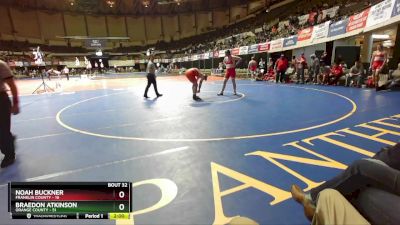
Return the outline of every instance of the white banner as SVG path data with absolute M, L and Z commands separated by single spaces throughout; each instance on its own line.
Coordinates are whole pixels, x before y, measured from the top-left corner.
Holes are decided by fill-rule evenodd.
M 194 61 L 198 60 L 199 59 L 199 55 L 192 55 L 191 60 Z
M 261 28 L 256 28 L 255 31 L 255 33 L 260 33 L 264 30 Z
M 23 67 L 23 62 L 21 61 L 17 61 L 16 60 L 15 65 L 19 67 Z
M 203 59 L 209 59 L 210 57 L 209 58 L 209 53 L 208 52 L 203 54 Z
M 282 38 L 280 39 L 279 39 L 271 41 L 270 47 L 270 51 L 274 51 L 282 49 L 283 45 L 283 41 L 284 39 Z
M 243 46 L 239 48 L 239 55 L 244 55 L 248 54 L 248 46 Z
M 323 18 L 324 20 L 327 16 L 328 14 L 330 18 L 334 18 L 337 14 L 339 10 L 339 6 L 335 6 L 337 7 L 328 8 L 330 9 L 323 10 Z
M 278 31 L 282 31 L 280 30 L 285 29 L 285 26 L 289 26 L 290 23 L 289 20 L 285 20 L 287 21 L 283 21 L 279 22 L 278 27 Z
M 395 0 L 386 0 L 384 1 L 379 3 L 371 7 L 368 17 L 366 25 L 366 27 L 370 27 L 383 22 L 387 21 L 391 16 Z
M 184 62 L 188 62 L 189 61 L 189 57 L 187 56 L 184 57 Z
M 133 60 L 109 60 L 109 65 L 112 66 L 122 67 L 123 66 L 133 66 L 135 65 L 135 61 Z M 74 67 L 77 67 L 75 64 Z
M 220 50 L 219 53 L 219 57 L 225 57 L 225 50 Z
M 314 26 L 312 37 L 312 39 L 313 41 L 318 39 L 325 38 L 327 37 L 329 32 L 329 28 L 331 21 L 327 21 L 327 22 Z
M 300 26 L 301 25 L 305 24 L 307 22 L 309 18 L 309 14 L 305 14 L 307 15 L 299 16 L 298 18 Z

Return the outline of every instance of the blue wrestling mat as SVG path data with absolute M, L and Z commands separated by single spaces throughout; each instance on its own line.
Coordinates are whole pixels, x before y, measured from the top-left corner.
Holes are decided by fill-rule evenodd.
M 262 82 L 238 81 L 238 96 L 233 96 L 230 81 L 224 96 L 216 96 L 221 87 L 221 82 L 206 82 L 201 93 L 202 102 L 193 102 L 191 94 L 191 85 L 187 82 L 168 80 L 159 80 L 159 91 L 165 95 L 160 98 L 143 99 L 144 84 L 127 89 L 107 89 L 103 90 L 48 94 L 21 97 L 22 113 L 13 117 L 12 130 L 18 136 L 16 164 L 0 171 L 0 224 L 226 224 L 230 218 L 238 215 L 248 217 L 262 224 L 296 225 L 309 223 L 304 216 L 302 207 L 290 198 L 290 185 L 296 183 L 306 190 L 314 187 L 338 173 L 356 159 L 371 156 L 382 147 L 398 142 L 400 134 L 400 92 L 378 92 L 368 89 L 307 85 L 290 85 L 268 84 Z M 133 183 L 133 211 L 130 220 L 121 221 L 57 220 L 11 220 L 7 208 L 7 183 L 11 181 L 127 181 Z M 150 89 L 149 95 L 154 97 L 154 91 Z

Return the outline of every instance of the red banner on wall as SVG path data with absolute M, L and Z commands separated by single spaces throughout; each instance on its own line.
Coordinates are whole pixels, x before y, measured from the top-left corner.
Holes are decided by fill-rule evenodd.
M 232 50 L 231 54 L 234 55 L 239 55 L 240 48 L 239 50 L 239 48 L 236 48 L 232 49 Z
M 363 28 L 366 26 L 367 19 L 369 14 L 370 8 L 367 9 L 360 13 L 352 16 L 349 19 L 349 23 L 346 29 L 347 32 L 349 32 Z
M 270 42 L 266 42 L 268 43 L 262 43 L 258 45 L 258 52 L 265 52 L 270 50 Z
M 298 41 L 303 41 L 310 40 L 312 36 L 313 31 L 313 27 L 308 27 L 310 28 L 306 28 L 298 32 Z

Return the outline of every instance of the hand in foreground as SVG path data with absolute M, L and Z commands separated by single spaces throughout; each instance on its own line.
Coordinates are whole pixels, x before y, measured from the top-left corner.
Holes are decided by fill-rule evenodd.
M 15 115 L 19 114 L 20 110 L 20 109 L 18 104 L 14 104 L 11 108 L 11 112 L 14 116 Z

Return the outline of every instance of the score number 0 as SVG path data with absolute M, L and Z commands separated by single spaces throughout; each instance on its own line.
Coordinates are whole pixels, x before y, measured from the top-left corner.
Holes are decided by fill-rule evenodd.
M 122 199 L 125 197 L 125 192 L 124 191 L 120 191 L 118 194 L 118 196 L 121 200 Z M 119 205 L 119 210 L 122 211 L 125 209 L 125 205 L 122 203 L 120 204 Z

